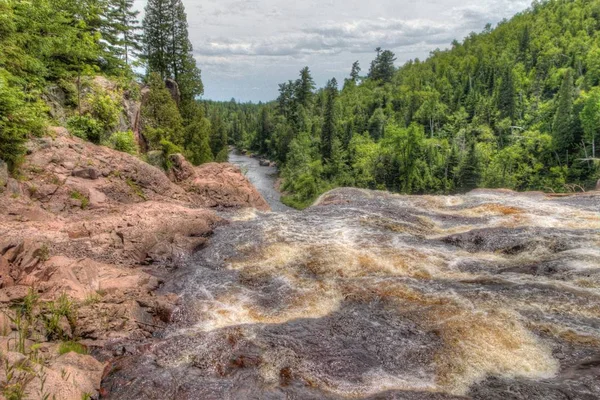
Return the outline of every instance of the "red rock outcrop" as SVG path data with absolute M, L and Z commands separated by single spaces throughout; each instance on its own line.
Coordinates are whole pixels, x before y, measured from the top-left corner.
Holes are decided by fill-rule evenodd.
M 269 211 L 270 207 L 261 195 L 242 173 L 238 167 L 227 163 L 212 163 L 204 164 L 198 167 L 193 167 L 181 154 L 175 154 L 170 157 L 172 164 L 172 179 L 187 191 L 199 197 L 199 201 L 210 207 L 239 207 L 250 206 L 263 211 Z
M 133 156 L 72 137 L 64 128 L 52 128 L 50 136 L 32 140 L 18 179 L 2 174 L 0 184 L 0 316 L 12 304 L 20 302 L 33 290 L 44 301 L 53 301 L 65 292 L 78 306 L 77 324 L 61 321 L 69 337 L 83 339 L 91 347 L 102 348 L 107 340 L 150 337 L 154 331 L 165 326 L 178 303 L 178 297 L 171 294 L 155 294 L 163 276 L 178 265 L 178 261 L 201 248 L 216 225 L 226 223 L 209 208 L 252 207 L 267 211 L 268 205 L 237 168 L 227 164 L 194 168 L 181 156 L 169 177 L 162 171 Z M 79 398 L 98 389 L 104 366 L 90 357 L 68 353 L 61 357 L 55 349 L 49 352 L 44 366 L 32 365 L 48 380 L 45 387 L 52 387 L 58 398 Z M 8 318 L 0 321 L 0 343 L 15 343 L 17 325 Z M 42 343 L 48 334 L 39 323 L 30 329 Z M 60 382 L 60 370 L 66 370 L 78 381 L 73 384 Z M 33 394 L 42 384 L 37 377 L 27 384 L 27 394 Z M 12 348 L 7 348 L 7 353 L 18 355 Z M 0 363 L 7 357 L 0 355 Z M 44 348 L 53 346 L 49 341 Z

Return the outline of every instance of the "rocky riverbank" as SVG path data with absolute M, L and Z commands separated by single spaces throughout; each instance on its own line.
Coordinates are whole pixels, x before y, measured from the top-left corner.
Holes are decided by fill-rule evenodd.
M 166 326 L 179 301 L 178 296 L 167 291 L 156 292 L 180 262 L 203 247 L 216 226 L 228 223 L 213 210 L 246 207 L 269 210 L 268 204 L 235 166 L 227 164 L 209 164 L 195 168 L 179 155 L 171 156 L 172 169 L 167 174 L 135 157 L 71 137 L 64 128 L 54 128 L 50 136 L 32 140 L 28 145 L 28 154 L 16 179 L 5 173 L 0 174 L 0 297 L 0 349 L 5 367 L 0 374 L 3 386 L 24 391 L 25 398 L 41 398 L 44 394 L 56 395 L 57 399 L 78 399 L 98 395 L 104 370 L 107 365 L 86 354 L 59 351 L 61 343 L 76 341 L 85 347 L 80 353 L 91 353 L 104 362 L 121 352 L 118 343 L 150 337 Z M 60 373 L 66 370 L 70 378 Z M 105 350 L 110 342 L 111 351 Z

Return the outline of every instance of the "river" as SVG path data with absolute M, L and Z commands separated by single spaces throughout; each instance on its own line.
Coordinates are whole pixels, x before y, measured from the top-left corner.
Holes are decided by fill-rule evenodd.
M 542 194 L 519 194 L 508 191 L 476 191 L 462 196 L 404 196 L 358 189 L 337 189 L 322 196 L 315 205 L 301 212 L 243 213 L 217 228 L 208 245 L 170 275 L 163 289 L 182 296 L 177 314 L 162 336 L 140 344 L 112 366 L 114 371 L 105 382 L 112 398 L 165 400 L 275 399 L 520 400 L 591 400 L 600 398 L 600 202 L 598 196 L 549 197 Z M 248 168 L 248 176 L 276 206 L 272 170 L 258 168 L 256 160 L 233 155 L 231 161 Z
M 235 148 L 229 155 L 229 162 L 240 167 L 245 175 L 249 180 L 257 189 L 268 203 L 273 211 L 287 211 L 292 209 L 281 202 L 281 193 L 275 188 L 278 172 L 276 167 L 270 167 L 260 166 L 259 159 L 240 154 Z

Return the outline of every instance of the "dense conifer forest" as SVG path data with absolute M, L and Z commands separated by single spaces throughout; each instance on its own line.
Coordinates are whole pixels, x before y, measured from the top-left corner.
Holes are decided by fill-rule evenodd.
M 528 10 L 452 44 L 448 50 L 434 50 L 426 60 L 412 60 L 398 68 L 394 52 L 377 48 L 370 66 L 348 65 L 348 78 L 341 82 L 331 79 L 325 87 L 317 89 L 308 67 L 301 69 L 298 78 L 279 84 L 279 98 L 268 104 L 200 101 L 204 88 L 188 35 L 186 15 L 182 0 L 149 0 L 141 22 L 131 0 L 0 0 L 0 157 L 16 172 L 28 137 L 45 134 L 46 125 L 65 124 L 76 136 L 146 157 L 146 152 L 183 153 L 196 165 L 211 161 L 227 161 L 228 145 L 258 153 L 279 163 L 287 204 L 303 208 L 326 190 L 343 185 L 413 194 L 462 192 L 479 187 L 566 192 L 592 189 L 600 176 L 598 143 L 600 139 L 600 0 L 565 0 L 535 1 Z M 113 93 L 87 89 L 96 75 L 103 75 L 118 83 L 118 95 L 137 100 L 144 96 L 141 128 L 144 146 L 136 142 L 132 132 L 118 132 L 117 121 L 122 110 Z M 49 111 L 49 100 L 57 90 L 64 94 L 68 115 L 60 122 Z M 180 95 L 175 100 L 165 84 L 169 80 L 177 82 Z M 140 90 L 142 82 L 149 90 L 143 95 Z
M 232 103 L 206 103 L 211 118 L 225 120 L 230 141 L 238 147 L 252 150 L 280 162 L 288 204 L 303 207 L 325 190 L 338 186 L 352 186 L 414 194 L 463 192 L 478 187 L 565 192 L 592 189 L 599 177 L 600 98 L 600 1 L 536 1 L 527 10 L 495 27 L 487 26 L 481 33 L 473 33 L 461 42 L 454 40 L 450 49 L 434 51 L 425 61 L 413 60 L 398 68 L 394 67 L 395 55 L 390 51 L 377 49 L 371 65 L 362 68 L 358 63 L 348 67 L 349 77 L 341 84 L 332 79 L 324 88 L 316 90 L 309 68 L 302 69 L 298 78 L 279 85 L 280 95 L 275 102 L 263 106 Z

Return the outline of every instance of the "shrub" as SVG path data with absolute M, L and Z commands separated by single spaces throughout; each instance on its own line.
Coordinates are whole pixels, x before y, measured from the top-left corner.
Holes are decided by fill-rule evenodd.
M 227 147 L 223 147 L 216 156 L 215 159 L 216 162 L 228 162 L 228 153 L 229 155 L 228 149 Z
M 128 153 L 133 155 L 137 154 L 137 144 L 132 131 L 128 131 L 126 132 L 117 132 L 110 136 L 110 141 L 111 147 L 119 151 Z
M 174 154 L 183 153 L 183 149 L 175 144 L 165 139 L 161 139 L 160 143 L 165 161 L 165 167 L 168 171 L 172 166 L 169 159 L 169 155 Z
M 38 135 L 42 133 L 44 125 L 43 110 L 41 104 L 29 102 L 23 91 L 18 85 L 15 78 L 7 72 L 0 68 L 0 159 L 6 162 L 10 171 L 14 171 L 18 165 L 25 151 L 24 144 L 29 134 L 33 134 Z
M 122 109 L 119 103 L 107 93 L 101 89 L 98 89 L 89 97 L 90 115 L 100 123 L 105 134 L 112 132 L 118 125 Z
M 82 139 L 90 141 L 94 143 L 99 144 L 101 140 L 103 132 L 102 124 L 95 119 L 91 117 L 87 116 L 78 116 L 80 115 L 69 118 L 67 122 L 67 126 L 71 133 L 76 136 Z

